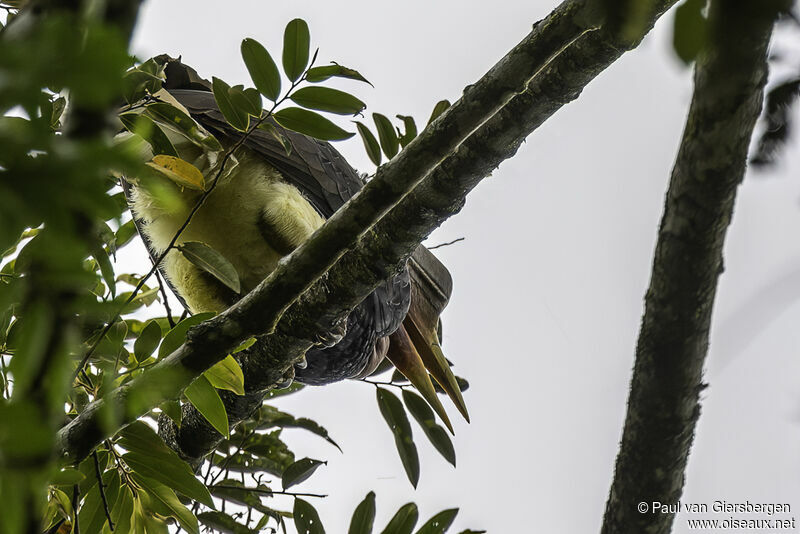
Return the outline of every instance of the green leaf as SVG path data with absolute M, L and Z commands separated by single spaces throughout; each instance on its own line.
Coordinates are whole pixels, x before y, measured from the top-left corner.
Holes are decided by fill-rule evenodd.
M 324 81 L 332 77 L 337 77 L 361 81 L 373 85 L 357 71 L 335 63 L 331 65 L 310 68 L 307 73 L 305 80 L 311 83 L 316 83 Z
M 236 360 L 230 354 L 224 359 L 217 363 L 203 373 L 204 375 L 215 388 L 227 390 L 231 391 L 241 396 L 245 394 L 244 387 L 244 379 L 242 369 Z
M 58 127 L 61 116 L 66 107 L 66 98 L 60 97 L 52 101 L 52 110 L 50 120 L 51 127 L 55 128 Z
M 397 119 L 398 118 L 403 121 L 404 125 L 405 132 L 399 136 L 400 145 L 404 148 L 418 135 L 417 126 L 412 116 L 397 115 Z
M 356 508 L 351 519 L 348 534 L 371 534 L 373 528 L 376 511 L 375 498 L 375 493 L 371 490 Z
M 272 389 L 268 391 L 264 399 L 265 401 L 293 394 L 300 391 L 306 387 L 298 382 L 293 382 L 290 386 L 284 389 Z
M 97 483 L 96 471 L 93 457 L 91 455 L 81 462 L 78 467 L 79 471 L 85 476 L 79 486 L 81 496 L 82 495 L 87 495 L 89 492 Z M 101 471 L 103 471 L 107 465 L 109 454 L 106 450 L 97 450 L 98 461 Z
M 399 140 L 391 122 L 386 116 L 378 113 L 373 113 L 373 119 L 377 129 L 381 147 L 389 160 L 399 152 Z
M 215 511 L 213 512 L 206 512 L 200 513 L 197 517 L 201 523 L 218 531 L 230 534 L 258 534 L 258 530 L 251 529 L 244 525 L 239 523 L 232 517 L 224 513 Z
M 255 434 L 249 437 L 243 447 L 248 454 L 262 458 L 272 463 L 267 470 L 278 475 L 282 476 L 288 466 L 295 462 L 294 454 L 280 438 L 280 430 L 266 434 Z
M 81 528 L 81 532 L 85 534 L 99 534 L 107 520 L 99 486 L 95 485 L 86 496 L 80 508 L 78 519 Z M 114 503 L 120 488 L 120 478 L 117 470 L 112 470 L 104 472 L 101 478 L 104 486 L 104 494 L 108 503 Z
M 285 428 L 301 428 L 313 433 L 323 438 L 341 451 L 341 449 L 338 445 L 329 435 L 328 431 L 323 427 L 311 419 L 301 417 L 297 418 L 268 405 L 263 405 L 259 410 L 257 418 L 257 429 L 264 430 L 276 427 Z
M 51 485 L 71 485 L 78 484 L 86 478 L 85 474 L 76 469 L 68 468 L 64 468 L 51 477 L 50 482 Z
M 115 235 L 114 244 L 115 249 L 119 249 L 131 241 L 132 238 L 138 234 L 135 225 L 134 219 L 132 219 L 120 226 Z
M 137 338 L 134 344 L 134 356 L 138 362 L 143 362 L 154 352 L 161 340 L 162 334 L 161 326 L 155 321 L 149 321 Z
M 130 489 L 126 486 L 121 486 L 117 500 L 111 510 L 111 516 L 115 527 L 114 532 L 119 534 L 131 532 L 131 516 L 133 512 L 133 497 Z
M 199 376 L 184 392 L 185 396 L 218 432 L 227 438 L 229 435 L 229 427 L 227 414 L 223 403 L 217 391 L 204 376 Z
M 182 421 L 182 411 L 180 402 L 176 400 L 172 400 L 170 401 L 166 401 L 159 405 L 159 409 L 164 413 L 180 428 Z
M 250 114 L 257 118 L 261 116 L 263 109 L 261 95 L 256 89 L 252 88 L 247 88 L 242 91 L 245 97 L 248 101 L 250 106 Z
M 123 75 L 123 95 L 126 101 L 131 104 L 140 100 L 145 97 L 147 93 L 153 94 L 159 90 L 163 81 L 159 76 L 139 69 L 131 69 Z
M 290 99 L 302 107 L 344 115 L 354 115 L 359 113 L 367 106 L 364 102 L 346 92 L 335 89 L 324 87 L 304 87 L 291 94 Z
M 166 334 L 159 349 L 158 358 L 160 359 L 166 357 L 177 349 L 185 342 L 187 333 L 190 328 L 216 315 L 214 312 L 202 312 L 188 317 L 180 322 Z
M 180 109 L 173 105 L 165 102 L 157 102 L 146 105 L 145 113 L 156 121 L 182 134 L 188 139 L 198 145 L 216 151 L 221 151 L 222 147 L 218 140 L 214 137 L 206 132 L 202 131 L 197 122 Z
M 289 107 L 277 111 L 273 116 L 276 121 L 282 126 L 290 130 L 295 131 L 322 140 L 343 140 L 351 137 L 355 134 L 344 130 L 329 120 L 314 112 L 295 107 Z
M 201 171 L 191 163 L 178 157 L 160 154 L 153 157 L 151 161 L 146 163 L 148 169 L 152 170 L 174 182 L 180 186 L 200 191 L 205 190 L 205 179 Z
M 298 534 L 324 534 L 325 531 L 317 512 L 311 504 L 297 497 L 294 503 L 293 513 L 294 523 L 297 530 Z
M 376 166 L 380 165 L 382 159 L 382 155 L 379 143 L 368 127 L 360 122 L 356 121 L 357 130 L 362 139 L 367 154 L 370 159 Z
M 268 473 L 276 476 L 280 476 L 283 470 L 283 466 L 277 464 L 275 461 L 268 458 L 254 458 L 249 455 L 239 454 L 231 457 L 230 461 L 221 460 L 218 462 L 215 461 L 215 465 L 221 465 L 224 461 L 224 468 L 232 472 L 245 473 Z
M 47 342 L 54 327 L 55 315 L 53 310 L 44 303 L 44 299 L 37 299 L 30 306 L 22 320 L 16 321 L 9 332 L 9 339 L 14 339 L 18 353 L 25 357 L 15 357 L 11 359 L 9 366 L 15 380 L 14 391 L 26 391 L 37 378 L 37 373 L 46 356 Z
M 177 464 L 173 459 L 168 460 L 163 456 L 155 457 L 141 452 L 128 452 L 121 457 L 134 472 L 160 482 L 186 496 L 199 501 L 208 506 L 213 508 L 213 502 L 207 489 L 192 473 L 183 468 L 189 465 L 180 460 L 184 465 Z
M 282 479 L 283 490 L 285 490 L 306 480 L 322 465 L 328 463 L 310 458 L 303 458 L 293 463 L 286 468 L 283 474 Z
M 222 80 L 216 77 L 212 77 L 212 88 L 214 97 L 221 112 L 229 124 L 236 129 L 243 132 L 248 130 L 249 123 L 249 116 L 246 110 L 243 109 L 232 101 L 230 93 L 231 87 Z
M 133 112 L 120 114 L 119 117 L 125 127 L 131 132 L 143 138 L 151 146 L 154 155 L 164 154 L 177 157 L 178 154 L 174 146 L 162 129 L 147 115 Z
M 392 432 L 395 438 L 395 443 L 402 463 L 410 482 L 416 488 L 419 479 L 420 469 L 418 454 L 413 440 L 411 428 L 405 411 L 401 402 L 393 393 L 383 388 L 377 388 L 377 400 L 381 413 Z
M 707 20 L 703 15 L 703 10 L 706 4 L 706 0 L 687 0 L 675 9 L 673 32 L 673 47 L 677 55 L 684 63 L 689 64 L 694 60 L 707 41 Z
M 267 122 L 262 122 L 258 127 L 258 128 L 268 132 L 282 145 L 285 151 L 287 156 L 291 154 L 292 150 L 292 146 L 291 142 L 287 137 L 277 130 L 274 124 Z
M 409 411 L 419 424 L 423 431 L 440 454 L 450 463 L 455 467 L 456 463 L 455 451 L 452 442 L 445 429 L 436 423 L 434 412 L 423 398 L 409 390 L 403 389 L 402 394 L 404 402 Z
M 248 71 L 253 82 L 260 93 L 273 102 L 277 100 L 280 94 L 281 84 L 281 80 L 279 71 L 273 59 L 266 49 L 256 40 L 249 38 L 245 38 L 241 44 L 241 54 Z
M 286 27 L 284 34 L 284 42 L 282 59 L 284 71 L 291 82 L 295 82 L 304 72 L 308 63 L 310 46 L 310 34 L 307 23 L 303 20 L 298 18 L 290 21 Z
M 254 337 L 250 337 L 238 346 L 231 351 L 232 355 L 245 350 L 251 347 L 258 340 Z
M 381 534 L 411 534 L 418 519 L 418 507 L 413 503 L 408 503 L 404 505 L 397 511 Z
M 163 440 L 147 425 L 140 421 L 136 421 L 120 432 L 117 444 L 128 451 L 123 457 L 130 467 L 136 472 L 160 482 L 190 498 L 214 509 L 214 503 L 205 485 L 197 479 L 188 464 L 179 458 L 175 452 L 164 444 Z
M 241 290 L 241 285 L 238 274 L 234 266 L 221 254 L 204 243 L 196 241 L 188 241 L 177 245 L 176 248 L 193 264 L 211 275 L 233 291 L 238 294 Z
M 199 527 L 197 519 L 191 511 L 180 502 L 172 489 L 151 478 L 146 477 L 135 473 L 132 478 L 148 493 L 150 508 L 155 512 L 161 515 L 174 517 L 184 529 L 193 534 L 199 534 Z
M 436 103 L 433 109 L 430 117 L 427 124 L 429 125 L 431 123 L 443 113 L 447 109 L 452 105 L 447 99 L 440 101 Z
M 456 509 L 447 509 L 435 515 L 419 528 L 416 534 L 442 534 L 446 532 L 452 524 L 455 518 L 458 513 L 459 509 L 455 508 Z
M 226 479 L 210 487 L 213 496 L 229 502 L 252 508 L 265 514 L 281 522 L 282 518 L 279 512 L 269 507 L 262 504 L 261 500 L 262 496 L 269 496 L 271 491 L 266 485 L 260 484 L 254 488 L 245 486 L 241 481 L 233 479 Z
M 152 58 L 136 67 L 130 69 L 123 75 L 123 94 L 128 103 L 133 103 L 141 99 L 147 94 L 154 94 L 160 89 L 165 78 L 163 67 Z
M 105 249 L 100 243 L 95 241 L 91 245 L 92 256 L 93 256 L 99 265 L 102 277 L 109 289 L 113 298 L 116 294 L 115 276 L 113 266 Z
M 243 110 L 248 114 L 257 118 L 261 116 L 262 108 L 261 97 L 257 90 L 251 88 L 245 89 L 243 85 L 238 85 L 230 88 L 229 94 L 231 101 L 237 108 Z

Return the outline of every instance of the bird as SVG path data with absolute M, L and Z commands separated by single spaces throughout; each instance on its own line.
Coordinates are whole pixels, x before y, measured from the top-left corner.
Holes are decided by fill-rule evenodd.
M 201 242 L 222 255 L 236 270 L 241 286 L 237 293 L 172 248 L 158 266 L 168 285 L 191 313 L 223 311 L 260 283 L 277 265 L 282 258 L 304 243 L 325 221 L 363 187 L 366 181 L 331 144 L 283 128 L 272 120 L 272 132 L 255 128 L 225 163 L 184 136 L 163 129 L 181 158 L 198 168 L 213 187 L 175 243 Z M 452 431 L 452 427 L 435 393 L 430 377 L 449 395 L 466 420 L 470 420 L 459 387 L 439 346 L 440 317 L 453 289 L 449 271 L 421 244 L 401 271 L 385 281 L 352 310 L 340 328 L 321 337 L 294 366 L 294 379 L 302 384 L 319 386 L 352 378 L 363 378 L 387 368 L 386 357 L 414 384 Z M 170 194 L 161 194 L 128 177 L 122 182 L 135 223 L 152 259 L 162 255 L 204 192 L 203 188 L 173 187 Z M 210 83 L 178 59 L 163 54 L 153 59 L 163 68 L 164 80 L 152 99 L 171 105 L 190 116 L 198 127 L 219 140 L 223 147 L 231 147 L 242 134 L 226 121 L 215 100 Z

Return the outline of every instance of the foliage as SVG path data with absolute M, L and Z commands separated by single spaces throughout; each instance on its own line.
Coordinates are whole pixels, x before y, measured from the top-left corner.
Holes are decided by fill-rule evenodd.
M 146 274 L 118 272 L 117 253 L 137 236 L 118 177 L 137 176 L 138 184 L 168 202 L 176 187 L 203 191 L 203 198 L 213 191 L 215 180 L 182 157 L 178 138 L 209 156 L 219 177 L 232 152 L 182 110 L 157 96 L 165 77 L 163 64 L 154 59 L 140 62 L 128 57 L 126 41 L 110 28 L 87 16 L 47 15 L 39 28 L 18 35 L 4 29 L 0 69 L 0 92 L 0 258 L 0 451 L 0 531 L 12 534 L 25 531 L 98 533 L 117 532 L 163 533 L 171 523 L 197 534 L 202 527 L 221 532 L 253 532 L 282 529 L 291 518 L 299 532 L 325 532 L 313 505 L 288 490 L 305 482 L 325 461 L 296 457 L 282 437 L 283 428 L 300 428 L 338 446 L 323 426 L 307 418 L 292 416 L 266 404 L 242 424 L 230 430 L 218 389 L 244 395 L 244 376 L 232 354 L 211 368 L 189 386 L 180 400 L 165 403 L 112 437 L 76 466 L 63 466 L 50 452 L 59 427 L 109 390 L 122 386 L 182 345 L 190 328 L 214 315 L 210 312 L 174 318 L 155 268 Z M 352 94 L 318 85 L 334 77 L 369 83 L 359 72 L 336 63 L 316 67 L 307 24 L 297 18 L 286 27 L 281 73 L 267 50 L 254 39 L 244 39 L 240 51 L 255 88 L 213 80 L 213 94 L 227 121 L 245 136 L 256 128 L 269 128 L 268 117 L 288 129 L 330 141 L 355 135 L 317 112 L 357 116 L 366 105 Z M 191 402 L 226 439 L 196 473 L 152 430 L 161 412 L 181 423 L 181 405 Z M 382 151 L 389 159 L 417 135 L 412 117 L 402 116 L 403 132 L 377 112 L 373 116 L 381 144 L 364 124 L 356 124 L 372 160 L 379 165 Z M 174 246 L 184 257 L 238 294 L 241 284 L 229 260 L 202 242 L 188 242 Z M 69 107 L 102 111 L 125 99 L 119 114 L 121 132 L 113 143 L 99 130 L 93 135 L 72 135 Z M 411 392 L 409 384 L 393 384 L 403 388 L 404 403 L 436 448 L 454 465 L 453 445 L 426 402 Z M 414 444 L 401 401 L 381 387 L 378 395 L 391 400 L 391 414 L 404 424 L 392 429 L 399 442 Z M 372 532 L 375 496 L 371 491 L 355 512 L 350 532 Z M 383 532 L 411 532 L 417 519 L 416 505 L 405 505 Z M 445 532 L 457 512 L 448 509 L 435 516 L 417 532 Z M 295 495 L 293 511 L 273 508 L 263 501 L 278 495 Z M 111 405 L 102 416 L 107 429 L 117 428 L 120 415 Z M 31 526 L 28 511 L 36 510 L 42 520 Z M 274 393 L 270 398 L 302 390 L 295 386 Z M 12 19 L 19 6 L 3 1 Z M 282 490 L 276 490 L 267 476 L 281 479 Z M 432 119 L 447 106 L 439 103 Z M 225 511 L 225 502 L 240 512 Z M 134 399 L 146 407 L 150 399 Z

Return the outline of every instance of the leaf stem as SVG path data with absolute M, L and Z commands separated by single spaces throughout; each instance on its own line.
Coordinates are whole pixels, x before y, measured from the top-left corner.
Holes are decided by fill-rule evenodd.
M 105 486 L 102 479 L 97 452 L 96 450 L 92 453 L 95 470 L 95 474 L 98 482 L 98 486 L 104 510 L 108 523 L 109 527 L 112 532 L 114 531 L 114 524 L 112 520 L 106 496 L 105 491 Z
M 268 495 L 283 495 L 295 497 L 306 497 L 325 498 L 329 495 L 325 494 L 303 493 L 290 492 L 257 488 L 222 485 L 216 485 L 211 487 L 211 489 L 232 489 L 256 493 L 260 493 Z

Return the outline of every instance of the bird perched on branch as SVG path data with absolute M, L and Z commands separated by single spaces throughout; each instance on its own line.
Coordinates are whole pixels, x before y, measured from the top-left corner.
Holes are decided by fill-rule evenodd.
M 164 68 L 163 88 L 155 94 L 157 100 L 191 117 L 197 131 L 178 135 L 169 124 L 163 129 L 181 161 L 188 161 L 203 173 L 204 186 L 193 187 L 177 178 L 179 195 L 158 195 L 159 187 L 139 187 L 135 178 L 126 185 L 126 193 L 139 231 L 153 259 L 163 254 L 202 196 L 213 184 L 213 190 L 202 202 L 159 268 L 182 303 L 192 312 L 223 311 L 262 281 L 276 266 L 279 260 L 301 244 L 364 185 L 364 181 L 330 144 L 274 125 L 274 131 L 253 130 L 225 162 L 217 152 L 204 148 L 204 135 L 228 148 L 244 135 L 228 124 L 211 91 L 211 84 L 178 60 L 161 55 L 154 60 Z M 463 415 L 468 417 L 458 385 L 438 345 L 439 315 L 449 300 L 452 284 L 448 270 L 422 245 L 409 260 L 408 267 L 380 285 L 350 313 L 342 329 L 320 340 L 295 366 L 294 378 L 303 384 L 320 385 L 345 379 L 364 377 L 374 372 L 386 356 L 417 387 L 450 427 L 428 374 L 447 392 Z M 201 243 L 219 254 L 235 269 L 238 286 L 221 282 L 180 251 L 192 243 Z M 163 109 L 150 117 L 169 116 Z

